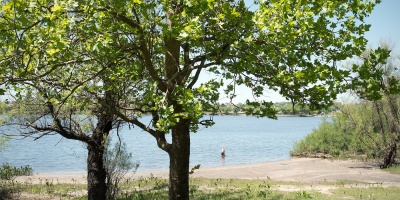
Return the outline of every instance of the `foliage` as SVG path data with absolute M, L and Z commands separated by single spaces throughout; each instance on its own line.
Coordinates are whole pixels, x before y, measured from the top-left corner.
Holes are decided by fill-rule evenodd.
M 302 107 L 299 105 L 293 105 L 292 103 L 286 102 L 278 102 L 280 103 L 275 103 L 275 108 L 278 114 L 282 114 L 289 115 L 287 114 L 296 115 L 326 115 L 331 114 L 337 111 L 337 106 L 335 105 L 330 106 L 323 109 L 315 110 L 311 110 L 308 106 L 304 106 Z
M 9 139 L 9 138 L 4 136 L 0 136 L 0 151 L 3 151 L 7 146 L 7 142 Z
M 275 112 L 279 115 L 328 115 L 333 113 L 337 111 L 337 106 L 335 105 L 330 106 L 323 109 L 316 110 L 312 110 L 307 106 L 301 106 L 297 104 L 295 105 L 289 102 L 277 102 L 275 103 L 274 104 L 274 108 Z M 248 110 L 253 109 L 253 110 L 257 109 L 256 107 L 250 108 L 252 106 L 241 103 L 235 104 L 231 103 L 219 103 L 214 106 L 212 110 L 206 112 L 210 114 L 214 114 L 231 115 L 245 114 L 245 110 Z
M 119 183 L 123 180 L 125 175 L 130 171 L 135 173 L 138 167 L 139 167 L 139 163 L 132 163 L 132 153 L 128 153 L 127 151 L 125 142 L 118 141 L 118 142 L 114 144 L 114 148 L 110 146 L 111 139 L 109 138 L 106 143 L 106 152 L 104 155 L 104 160 L 106 172 L 107 194 L 107 199 L 115 199 L 119 192 Z
M 345 133 L 340 132 L 340 128 L 336 122 L 331 123 L 325 120 L 319 127 L 310 134 L 300 141 L 295 143 L 293 150 L 291 152 L 291 156 L 296 156 L 309 157 L 318 156 L 321 154 L 326 155 L 330 155 L 336 157 L 345 157 L 352 153 L 349 152 L 352 135 Z
M 384 168 L 388 167 L 395 163 L 397 148 L 400 142 L 400 76 L 398 68 L 400 59 L 399 55 L 394 55 L 391 51 L 394 46 L 384 42 L 375 50 L 366 51 L 362 57 L 363 59 L 361 64 L 354 64 L 352 69 L 357 68 L 357 78 L 352 81 L 352 90 L 362 99 L 368 102 L 371 108 L 371 118 L 364 120 L 360 128 L 359 133 L 373 141 L 372 147 L 381 154 L 382 166 Z
M 352 90 L 360 99 L 357 104 L 348 104 L 340 107 L 341 113 L 336 116 L 332 123 L 324 123 L 310 135 L 303 140 L 297 143 L 291 155 L 308 155 L 318 153 L 327 153 L 335 157 L 340 156 L 350 156 L 365 155 L 371 158 L 381 159 L 383 169 L 395 163 L 395 158 L 399 155 L 397 147 L 400 143 L 400 86 L 398 69 L 399 59 L 396 55 L 391 54 L 387 44 L 375 50 L 369 50 L 362 55 L 362 62 L 353 64 L 353 68 L 356 78 L 353 79 L 351 84 Z
M 200 1 L 162 1 L 158 0 L 112 1 L 78 1 L 62 0 L 56 1 L 15 0 L 3 1 L 0 16 L 0 68 L 1 80 L 7 91 L 15 91 L 17 100 L 32 93 L 44 108 L 44 113 L 37 112 L 42 126 L 38 126 L 39 118 L 23 119 L 34 129 L 44 135 L 56 132 L 67 138 L 80 140 L 89 144 L 98 143 L 100 147 L 107 133 L 94 132 L 95 128 L 89 123 L 93 135 L 78 123 L 101 116 L 112 122 L 117 118 L 135 125 L 154 136 L 159 147 L 169 154 L 171 161 L 171 173 L 170 198 L 188 198 L 188 187 L 190 144 L 190 133 L 198 130 L 204 111 L 210 110 L 220 97 L 219 89 L 226 85 L 225 94 L 229 98 L 235 98 L 237 85 L 243 85 L 251 89 L 254 95 L 245 102 L 250 106 L 243 108 L 246 114 L 276 118 L 273 103 L 262 99 L 265 89 L 271 89 L 280 93 L 294 104 L 308 105 L 311 110 L 318 109 L 331 105 L 337 94 L 348 88 L 341 83 L 350 76 L 350 71 L 337 67 L 337 63 L 362 53 L 367 42 L 363 35 L 371 27 L 363 22 L 379 1 L 316 1 L 312 0 L 264 1 L 254 1 L 254 6 L 246 5 L 245 0 L 229 1 L 204 0 Z M 199 77 L 207 71 L 217 78 L 200 82 Z M 141 115 L 150 113 L 153 117 L 150 125 L 141 120 Z M 83 120 L 76 116 L 78 111 L 86 111 L 92 115 Z M 44 116 L 52 116 L 54 120 L 50 123 L 43 120 Z M 164 136 L 172 133 L 172 141 L 168 142 Z M 94 142 L 88 142 L 93 139 L 99 139 Z
M 15 167 L 11 166 L 8 164 L 3 164 L 0 169 L 0 179 L 4 179 L 9 180 L 13 179 L 16 176 L 28 176 L 32 175 L 33 171 L 31 167 L 28 165 L 20 167 Z
M 181 118 L 189 118 L 195 122 L 201 117 L 202 110 L 218 99 L 217 89 L 223 85 L 214 79 L 193 89 L 198 76 L 192 76 L 191 72 L 207 70 L 233 81 L 227 88 L 228 95 L 234 96 L 235 85 L 244 84 L 253 89 L 255 97 L 260 96 L 264 85 L 276 90 L 296 103 L 311 104 L 311 109 L 330 103 L 341 89 L 336 79 L 341 80 L 350 74 L 345 71 L 336 69 L 335 63 L 362 52 L 366 43 L 363 33 L 369 29 L 369 25 L 361 24 L 372 10 L 375 4 L 368 1 L 354 1 L 335 3 L 285 1 L 281 4 L 274 1 L 268 3 L 256 2 L 258 8 L 251 12 L 243 1 L 233 2 L 203 1 L 195 3 L 185 2 L 181 4 L 152 1 L 128 3 L 124 2 L 87 2 L 61 1 L 46 3 L 23 1 L 3 2 L 2 23 L 11 29 L 3 29 L 2 42 L 3 66 L 8 65 L 3 70 L 6 75 L 3 81 L 20 82 L 36 78 L 32 86 L 49 79 L 49 76 L 57 77 L 59 86 L 67 86 L 70 90 L 60 91 L 60 88 L 46 88 L 51 103 L 72 101 L 71 97 L 84 97 L 74 93 L 84 90 L 86 95 L 100 91 L 105 91 L 125 87 L 125 97 L 138 97 L 131 100 L 129 107 L 134 107 L 138 111 L 159 111 L 156 129 L 165 131 L 167 127 L 172 127 Z M 175 54 L 183 68 L 175 72 L 167 62 L 171 59 L 165 52 L 172 51 L 172 48 L 182 48 L 182 54 Z M 104 73 L 109 75 L 112 82 L 118 80 L 118 84 L 104 85 L 98 80 L 92 79 Z M 33 89 L 29 85 L 12 86 L 17 92 L 17 96 Z M 177 112 L 170 105 L 172 96 L 184 110 Z M 84 98 L 70 103 L 75 104 L 79 102 L 83 106 L 88 105 L 94 98 Z M 111 68 L 102 65 L 106 65 L 113 60 L 118 65 Z M 268 107 L 265 112 L 258 113 L 273 116 Z M 172 13 L 167 12 L 167 8 L 178 9 Z M 20 35 L 15 35 L 15 30 L 21 30 Z M 80 86 L 73 83 L 91 83 Z M 168 86 L 168 81 L 177 85 Z M 167 16 L 169 20 L 162 20 L 163 16 Z M 82 79 L 74 80 L 75 76 Z M 255 80 L 250 79 L 251 74 Z
M 32 168 L 28 165 L 21 167 L 13 167 L 8 164 L 2 164 L 2 165 L 0 169 L 0 200 L 14 199 L 18 199 L 19 196 L 22 189 L 21 185 L 15 183 L 13 179 L 17 176 L 29 176 L 33 174 Z
M 6 101 L 0 101 L 0 114 L 4 114 L 5 113 L 11 109 L 10 103 L 8 102 L 8 98 Z
M 365 131 L 366 125 L 371 125 L 370 123 L 374 112 L 372 104 L 368 102 L 362 102 L 355 104 L 346 104 L 339 106 L 340 111 L 333 117 L 331 121 L 325 121 L 316 129 L 310 134 L 295 144 L 291 154 L 293 156 L 300 156 L 311 157 L 318 156 L 321 154 L 325 154 L 325 156 L 331 156 L 339 158 L 376 159 L 382 158 L 383 152 L 376 149 L 376 142 L 382 142 L 382 138 L 379 134 L 369 135 L 370 136 L 361 133 Z M 367 129 L 374 130 L 371 126 Z
M 31 167 L 28 165 L 19 167 L 15 167 L 11 166 L 7 163 L 3 163 L 1 167 L 0 168 L 0 179 L 10 180 L 17 176 L 28 176 L 32 175 L 33 171 Z M 0 136 L 0 151 L 5 149 L 7 146 L 6 142 L 9 140 L 9 137 Z
M 0 200 L 7 200 L 18 199 L 19 195 L 21 191 L 21 187 L 19 185 L 15 184 L 10 184 L 8 181 L 0 180 Z

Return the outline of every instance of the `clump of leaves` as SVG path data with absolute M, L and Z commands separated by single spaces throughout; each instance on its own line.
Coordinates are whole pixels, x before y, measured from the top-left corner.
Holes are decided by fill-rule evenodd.
M 10 180 L 17 176 L 28 176 L 32 175 L 33 171 L 31 167 L 29 165 L 18 167 L 11 166 L 7 163 L 6 163 L 2 165 L 0 169 L 0 179 Z

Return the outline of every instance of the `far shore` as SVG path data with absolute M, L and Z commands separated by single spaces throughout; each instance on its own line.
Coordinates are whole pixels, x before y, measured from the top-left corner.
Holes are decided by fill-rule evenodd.
M 293 158 L 289 160 L 269 162 L 256 164 L 250 164 L 230 166 L 212 167 L 206 167 L 195 170 L 194 174 L 190 175 L 192 177 L 238 179 L 268 179 L 276 181 L 303 182 L 307 183 L 332 182 L 347 180 L 363 182 L 370 184 L 379 184 L 384 187 L 391 186 L 400 186 L 400 175 L 395 174 L 391 174 L 380 169 L 378 165 L 374 163 L 364 162 L 352 160 L 333 160 L 318 158 Z M 77 183 L 86 184 L 86 172 L 79 172 L 77 173 L 36 173 L 32 176 L 17 177 L 16 181 L 20 182 L 43 183 L 49 182 L 58 183 Z M 168 171 L 156 171 L 154 172 L 147 172 L 132 174 L 127 174 L 125 178 L 138 179 L 152 176 L 168 179 Z
M 278 117 L 331 117 L 335 116 L 335 114 L 331 114 L 333 113 L 327 115 L 313 114 L 308 115 L 302 114 L 283 114 L 279 113 L 275 115 Z M 252 117 L 256 117 L 258 116 L 251 115 L 247 115 L 243 112 L 235 113 L 207 113 L 206 111 L 205 115 L 222 116 L 245 116 Z

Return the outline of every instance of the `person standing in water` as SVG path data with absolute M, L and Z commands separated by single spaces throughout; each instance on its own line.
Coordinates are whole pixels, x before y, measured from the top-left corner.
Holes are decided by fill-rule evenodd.
M 224 145 L 221 150 L 221 161 L 223 167 L 225 164 L 225 150 Z

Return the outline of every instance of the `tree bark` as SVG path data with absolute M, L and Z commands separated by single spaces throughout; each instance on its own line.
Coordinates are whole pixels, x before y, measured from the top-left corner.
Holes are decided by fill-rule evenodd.
M 105 171 L 103 160 L 104 148 L 92 147 L 94 146 L 88 145 L 88 157 L 87 162 L 88 178 L 87 176 L 88 184 L 88 199 L 91 200 L 106 200 L 106 193 L 107 189 L 106 182 L 106 169 Z
M 383 168 L 387 168 L 391 166 L 395 161 L 395 159 L 397 148 L 397 143 L 395 142 L 393 143 L 392 141 L 392 145 L 391 143 L 390 147 L 384 155 L 384 161 L 382 167 Z
M 106 200 L 107 189 L 106 180 L 106 172 L 104 164 L 104 159 L 105 143 L 108 136 L 112 128 L 112 124 L 113 116 L 105 113 L 98 115 L 98 121 L 96 125 L 96 128 L 93 132 L 91 139 L 93 139 L 88 143 L 88 152 L 87 165 L 88 175 L 87 179 L 88 183 L 88 200 Z
M 190 124 L 188 120 L 182 120 L 179 124 L 172 128 L 172 146 L 169 152 L 170 161 L 169 184 L 169 200 L 185 200 L 189 199 L 189 169 L 190 147 Z

